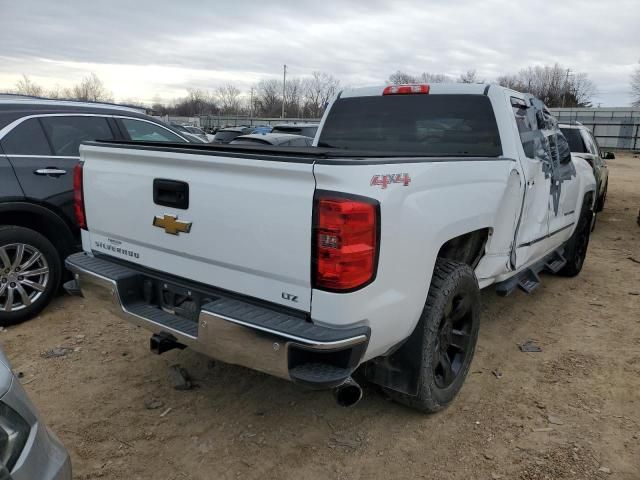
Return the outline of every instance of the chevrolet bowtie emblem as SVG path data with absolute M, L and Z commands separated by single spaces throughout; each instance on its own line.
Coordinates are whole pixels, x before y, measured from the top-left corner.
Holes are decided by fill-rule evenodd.
M 163 216 L 155 216 L 153 221 L 153 225 L 160 228 L 164 228 L 166 234 L 178 235 L 180 233 L 189 233 L 191 229 L 192 223 L 190 222 L 179 221 L 175 215 L 166 214 Z

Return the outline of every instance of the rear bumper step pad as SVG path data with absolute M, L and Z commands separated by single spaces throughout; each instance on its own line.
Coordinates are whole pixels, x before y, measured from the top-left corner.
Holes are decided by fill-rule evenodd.
M 224 362 L 240 365 L 293 381 L 319 387 L 334 387 L 344 382 L 358 365 L 368 343 L 370 331 L 366 326 L 338 329 L 315 325 L 302 317 L 256 303 L 223 296 L 217 293 L 202 295 L 206 299 L 192 318 L 177 315 L 158 305 L 145 301 L 143 282 L 150 282 L 148 275 L 141 270 L 83 253 L 77 253 L 67 258 L 66 265 L 72 272 L 83 296 L 102 303 L 121 318 L 158 334 L 163 332 L 173 335 L 180 343 Z

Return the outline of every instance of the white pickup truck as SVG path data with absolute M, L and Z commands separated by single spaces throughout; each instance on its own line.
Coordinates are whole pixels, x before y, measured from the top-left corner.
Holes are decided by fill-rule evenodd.
M 480 321 L 480 289 L 493 285 L 503 295 L 519 287 L 529 293 L 538 285 L 541 270 L 573 276 L 580 272 L 587 251 L 594 201 L 595 180 L 587 161 L 571 157 L 567 143 L 544 104 L 530 96 L 494 85 L 440 84 L 396 86 L 342 90 L 328 107 L 311 148 L 288 148 L 120 142 L 90 142 L 83 145 L 75 179 L 76 214 L 82 227 L 83 251 L 65 260 L 85 297 L 107 301 L 120 316 L 153 332 L 150 348 L 157 353 L 187 346 L 225 362 L 241 365 L 312 387 L 333 388 L 340 405 L 355 405 L 363 393 L 351 376 L 380 385 L 393 399 L 424 411 L 437 411 L 451 402 L 462 386 L 474 353 Z

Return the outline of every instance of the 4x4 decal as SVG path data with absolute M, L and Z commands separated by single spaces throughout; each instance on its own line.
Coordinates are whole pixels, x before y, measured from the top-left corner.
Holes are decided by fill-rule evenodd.
M 408 173 L 397 173 L 395 174 L 374 175 L 370 182 L 370 186 L 381 186 L 382 189 L 386 189 L 389 184 L 401 183 L 405 186 L 409 186 L 411 179 Z

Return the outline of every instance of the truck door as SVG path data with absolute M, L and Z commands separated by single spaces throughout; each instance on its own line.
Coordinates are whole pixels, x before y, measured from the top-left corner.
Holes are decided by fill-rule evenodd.
M 549 231 L 549 206 L 551 186 L 551 179 L 545 166 L 544 159 L 547 154 L 544 150 L 544 132 L 538 128 L 534 106 L 529 101 L 519 97 L 511 97 L 511 103 L 521 142 L 522 150 L 520 155 L 524 178 L 523 200 L 520 218 L 516 229 L 511 258 L 512 267 L 519 268 L 544 254 L 545 244 Z
M 569 144 L 559 129 L 548 137 L 549 148 L 551 155 L 551 170 L 550 174 L 552 190 L 549 206 L 549 239 L 546 246 L 548 251 L 560 247 L 571 235 L 574 226 L 578 219 L 580 212 L 580 206 L 578 200 L 580 186 L 576 174 L 576 170 L 572 159 Z

